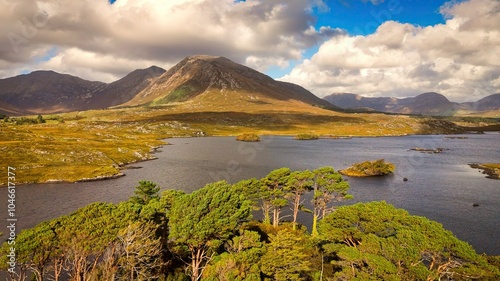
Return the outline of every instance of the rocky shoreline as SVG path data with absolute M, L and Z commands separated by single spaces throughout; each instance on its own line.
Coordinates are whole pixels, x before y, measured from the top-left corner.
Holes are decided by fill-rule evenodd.
M 468 164 L 471 168 L 483 170 L 482 171 L 483 174 L 487 175 L 486 178 L 495 179 L 500 179 L 500 164 L 494 164 L 490 163 L 486 164 L 474 163 Z

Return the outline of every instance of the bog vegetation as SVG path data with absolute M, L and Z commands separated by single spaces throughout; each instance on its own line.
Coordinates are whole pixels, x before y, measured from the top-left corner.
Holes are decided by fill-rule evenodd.
M 353 164 L 351 167 L 349 167 L 339 172 L 345 175 L 355 177 L 383 176 L 393 173 L 395 169 L 395 165 L 387 162 L 383 159 L 378 159 L 380 160 L 368 161 Z
M 257 134 L 253 133 L 243 133 L 245 134 L 238 135 L 236 139 L 237 141 L 252 142 L 259 142 L 261 140 L 259 136 Z
M 459 240 L 439 224 L 422 217 L 413 216 L 384 202 L 360 203 L 350 206 L 336 207 L 336 202 L 352 198 L 348 193 L 349 185 L 332 167 L 324 167 L 311 171 L 292 171 L 287 168 L 276 169 L 261 179 L 248 179 L 232 185 L 223 181 L 212 183 L 189 194 L 175 190 L 167 190 L 159 194 L 159 188 L 153 182 L 141 181 L 131 199 L 119 204 L 93 203 L 71 214 L 42 223 L 31 229 L 23 230 L 16 239 L 17 270 L 11 280 L 25 280 L 29 274 L 36 280 L 57 280 L 68 277 L 73 280 L 329 280 L 498 280 L 500 273 L 498 269 L 498 258 L 478 255 L 470 245 Z M 312 229 L 308 230 L 297 222 L 298 212 L 306 212 L 314 219 Z M 0 250 L 0 269 L 7 270 L 6 256 L 11 246 L 4 242 Z M 252 210 L 260 210 L 263 220 L 252 220 Z M 285 210 L 292 214 L 287 222 L 283 219 Z
M 319 135 L 312 133 L 303 133 L 296 135 L 294 139 L 299 140 L 315 140 L 319 139 Z

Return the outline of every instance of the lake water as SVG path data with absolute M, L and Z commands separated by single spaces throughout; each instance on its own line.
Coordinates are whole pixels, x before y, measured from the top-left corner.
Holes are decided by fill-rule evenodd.
M 139 180 L 150 180 L 159 184 L 163 190 L 168 188 L 192 191 L 202 187 L 207 183 L 222 179 L 233 182 L 253 177 L 261 178 L 275 168 L 289 167 L 295 170 L 314 169 L 323 166 L 332 166 L 336 169 L 343 169 L 356 162 L 383 158 L 397 166 L 394 175 L 374 178 L 348 178 L 355 199 L 348 203 L 383 200 L 398 207 L 408 210 L 411 214 L 424 216 L 441 223 L 458 237 L 470 243 L 480 253 L 500 255 L 500 181 L 489 179 L 475 169 L 470 168 L 467 164 L 474 162 L 500 162 L 500 133 L 492 133 L 483 135 L 466 135 L 468 139 L 452 139 L 441 136 L 419 136 L 341 139 L 324 139 L 313 141 L 297 141 L 289 137 L 266 137 L 260 143 L 247 143 L 237 142 L 231 137 L 212 137 L 166 140 L 173 145 L 166 145 L 155 155 L 160 159 L 134 164 L 143 168 L 124 170 L 126 176 L 118 179 L 94 182 L 67 184 L 33 184 L 16 187 L 18 228 L 29 228 L 42 221 L 69 213 L 92 202 L 110 202 L 115 203 L 126 200 L 131 196 Z M 407 150 L 414 147 L 433 148 L 441 147 L 445 149 L 441 154 L 428 154 Z M 2 221 L 6 222 L 7 203 L 0 210 Z M 303 213 L 299 219 L 307 225 L 310 220 L 309 215 Z M 7 188 L 1 188 L 0 198 L 7 198 Z M 473 203 L 478 203 L 479 207 L 472 207 Z

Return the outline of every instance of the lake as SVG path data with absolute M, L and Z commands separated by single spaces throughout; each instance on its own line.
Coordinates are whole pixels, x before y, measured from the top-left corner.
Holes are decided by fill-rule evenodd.
M 244 143 L 235 141 L 233 137 L 180 138 L 167 140 L 171 145 L 164 146 L 156 155 L 159 159 L 131 165 L 143 168 L 124 170 L 126 176 L 117 179 L 94 182 L 50 184 L 34 184 L 18 186 L 16 192 L 17 223 L 19 228 L 31 227 L 42 221 L 69 213 L 92 202 L 110 202 L 115 203 L 126 200 L 131 196 L 139 180 L 149 180 L 158 183 L 162 189 L 180 189 L 189 192 L 202 187 L 207 183 L 223 179 L 233 183 L 242 179 L 263 177 L 272 170 L 281 167 L 289 167 L 294 170 L 313 169 L 323 166 L 332 166 L 336 169 L 343 169 L 356 162 L 383 158 L 396 165 L 395 174 L 386 177 L 366 178 L 348 178 L 351 187 L 350 192 L 356 198 L 347 203 L 383 200 L 398 207 L 408 210 L 411 214 L 423 216 L 439 222 L 459 238 L 468 242 L 480 253 L 500 255 L 500 181 L 488 179 L 478 170 L 470 168 L 467 164 L 474 162 L 500 162 L 500 133 L 491 133 L 483 135 L 462 135 L 468 139 L 451 139 L 444 136 L 418 136 L 340 139 L 323 139 L 312 141 L 297 141 L 290 137 L 276 136 L 264 137 L 261 143 Z M 446 149 L 441 153 L 430 154 L 407 150 L 414 147 Z M 2 219 L 6 222 L 7 202 L 0 212 Z M 302 214 L 299 219 L 307 225 L 310 219 L 308 214 Z M 0 193 L 1 198 L 7 198 L 7 188 L 1 188 Z M 473 207 L 474 202 L 480 206 Z

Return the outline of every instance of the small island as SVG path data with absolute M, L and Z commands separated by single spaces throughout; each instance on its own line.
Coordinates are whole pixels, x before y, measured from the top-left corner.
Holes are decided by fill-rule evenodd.
M 380 160 L 368 161 L 353 164 L 352 166 L 346 169 L 339 171 L 341 174 L 352 177 L 363 177 L 378 176 L 382 176 L 387 175 L 393 173 L 395 169 L 395 165 L 391 163 L 387 162 L 383 159 L 378 159 Z
M 258 142 L 260 141 L 260 137 L 257 134 L 253 133 L 246 133 L 239 135 L 236 139 L 237 141 L 250 142 Z
M 319 139 L 319 135 L 311 133 L 302 133 L 297 135 L 293 138 L 296 140 L 315 140 Z
M 484 170 L 483 171 L 482 173 L 487 175 L 486 178 L 495 179 L 500 179 L 500 163 L 480 163 L 482 164 L 477 163 L 473 163 L 468 165 L 472 168 Z

